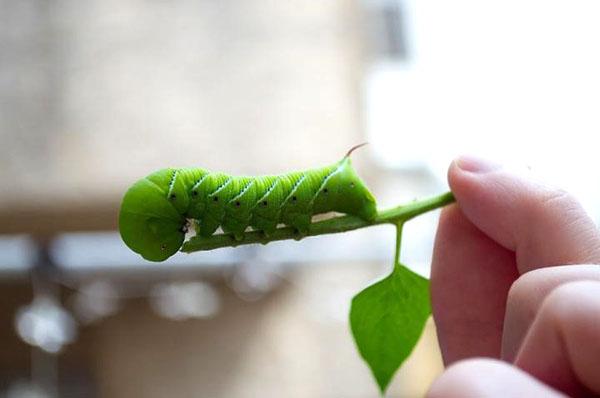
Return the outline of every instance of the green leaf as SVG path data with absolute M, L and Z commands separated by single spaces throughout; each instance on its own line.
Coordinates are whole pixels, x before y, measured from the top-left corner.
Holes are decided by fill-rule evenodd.
M 409 355 L 416 344 L 423 330 L 425 323 L 431 312 L 429 292 L 429 281 L 398 263 L 391 274 L 382 280 L 366 288 L 353 298 L 350 313 L 350 326 L 359 351 L 361 355 L 369 365 L 383 395 L 396 371 Z

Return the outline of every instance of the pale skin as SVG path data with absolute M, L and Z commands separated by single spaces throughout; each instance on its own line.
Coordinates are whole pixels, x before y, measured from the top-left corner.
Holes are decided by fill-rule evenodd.
M 536 182 L 526 173 L 512 173 L 494 164 L 470 157 L 462 157 L 452 162 L 448 175 L 449 183 L 457 201 L 442 212 L 436 237 L 431 274 L 432 308 L 446 370 L 431 386 L 426 397 L 539 397 L 586 396 L 600 394 L 600 264 L 600 235 L 596 226 L 576 200 L 567 193 Z

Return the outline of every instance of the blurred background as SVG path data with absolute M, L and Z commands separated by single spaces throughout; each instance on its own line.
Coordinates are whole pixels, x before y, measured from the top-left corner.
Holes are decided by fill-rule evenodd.
M 353 154 L 356 167 L 383 207 L 446 191 L 445 173 L 450 160 L 459 153 L 479 154 L 528 170 L 574 193 L 597 222 L 600 218 L 600 163 L 596 138 L 600 130 L 600 23 L 600 5 L 597 1 L 363 0 L 290 1 L 94 0 L 82 1 L 0 0 L 0 370 L 0 393 L 7 397 L 377 397 L 376 384 L 355 349 L 346 320 L 351 296 L 392 269 L 394 231 L 385 226 L 333 236 L 177 256 L 162 264 L 149 263 L 127 250 L 116 233 L 118 205 L 126 188 L 139 178 L 165 166 L 199 166 L 235 174 L 272 174 L 336 162 L 352 145 L 368 140 L 371 144 Z M 388 392 L 389 397 L 421 396 L 442 368 L 433 323 L 429 323 L 415 352 L 398 373 Z M 437 214 L 431 213 L 407 224 L 402 260 L 419 274 L 428 275 Z

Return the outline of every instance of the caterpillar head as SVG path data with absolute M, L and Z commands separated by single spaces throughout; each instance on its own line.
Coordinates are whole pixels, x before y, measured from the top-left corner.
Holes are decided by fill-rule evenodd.
M 375 218 L 377 214 L 376 200 L 365 184 L 360 178 L 352 166 L 351 161 L 349 157 L 345 157 L 341 162 L 340 172 L 336 174 L 335 179 L 337 190 L 340 200 L 338 201 L 339 205 L 338 211 L 349 214 L 352 214 L 366 220 L 371 220 Z
M 184 242 L 186 218 L 177 209 L 172 200 L 168 199 L 169 184 L 174 171 L 170 169 L 164 169 L 136 182 L 126 193 L 123 199 L 119 216 L 119 228 L 121 236 L 126 245 L 146 259 L 152 261 L 163 261 L 178 251 Z

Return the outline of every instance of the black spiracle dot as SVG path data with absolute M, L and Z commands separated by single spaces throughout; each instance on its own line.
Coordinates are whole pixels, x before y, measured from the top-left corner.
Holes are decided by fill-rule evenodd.
M 296 196 L 292 196 L 292 201 L 295 201 L 293 202 L 297 201 L 297 197 Z
M 328 188 L 324 188 L 323 191 L 324 194 L 327 194 L 328 192 Z
M 164 251 L 164 249 L 165 251 L 167 247 L 166 244 L 162 244 L 160 247 L 160 249 Z
M 198 192 L 196 191 L 192 191 L 192 196 L 194 196 L 194 197 L 198 196 Z
M 267 206 L 268 202 L 266 200 L 262 202 L 263 207 L 264 206 Z
M 176 198 L 176 194 L 171 194 L 170 197 L 171 200 L 175 200 Z
M 236 201 L 235 204 L 236 207 L 240 207 L 241 205 L 240 201 Z

